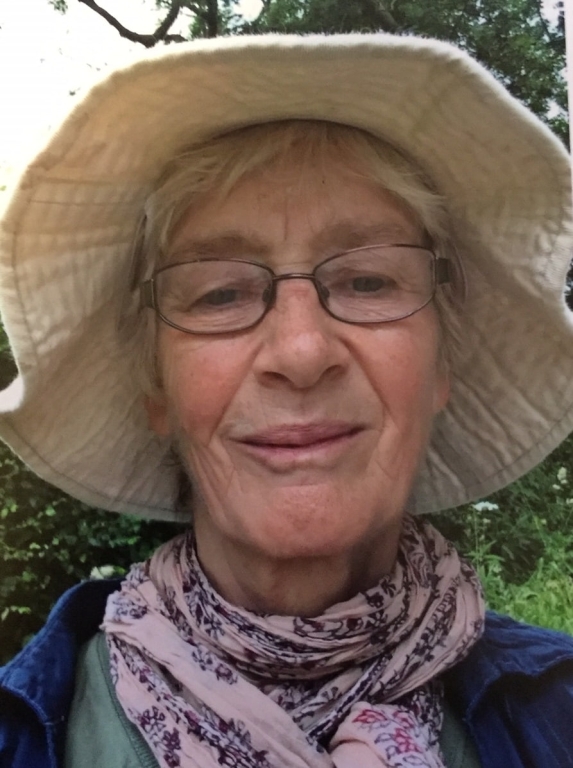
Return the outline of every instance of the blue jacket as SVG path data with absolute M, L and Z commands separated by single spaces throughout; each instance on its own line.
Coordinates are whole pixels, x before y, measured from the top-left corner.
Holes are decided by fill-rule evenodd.
M 468 657 L 445 676 L 446 693 L 455 710 L 460 714 L 475 742 L 483 768 L 573 768 L 573 637 L 528 626 L 489 612 L 484 636 L 474 647 Z M 45 626 L 17 657 L 0 670 L 0 768 L 58 768 L 62 761 L 66 722 L 74 688 L 74 672 L 78 649 L 99 629 L 108 595 L 119 587 L 119 580 L 84 582 L 65 593 L 55 606 Z

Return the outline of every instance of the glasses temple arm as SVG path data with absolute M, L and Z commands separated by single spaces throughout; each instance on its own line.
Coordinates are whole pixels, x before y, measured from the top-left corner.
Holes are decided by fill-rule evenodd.
M 145 281 L 141 284 L 140 291 L 140 309 L 147 307 L 155 309 L 156 304 L 155 299 L 154 283 L 153 278 Z
M 452 276 L 450 262 L 447 258 L 438 257 L 435 261 L 435 266 L 436 284 L 439 285 L 446 284 L 451 282 Z

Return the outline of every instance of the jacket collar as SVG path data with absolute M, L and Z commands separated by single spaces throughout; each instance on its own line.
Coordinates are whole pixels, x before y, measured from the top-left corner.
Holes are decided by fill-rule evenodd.
M 30 706 L 44 725 L 57 725 L 67 717 L 71 703 L 74 687 L 75 666 L 79 649 L 98 629 L 103 617 L 108 596 L 119 588 L 120 579 L 83 582 L 68 591 L 60 598 L 52 610 L 44 627 L 16 657 L 0 670 L 0 687 L 15 695 Z
M 573 662 L 573 637 L 559 632 L 529 625 L 516 621 L 507 616 L 488 611 L 486 615 L 485 629 L 482 637 L 473 647 L 466 658 L 445 675 L 445 681 L 449 692 L 457 701 L 466 718 L 470 719 L 481 702 L 485 701 L 486 693 L 500 678 L 510 676 L 520 676 L 532 679 L 539 677 L 564 661 Z

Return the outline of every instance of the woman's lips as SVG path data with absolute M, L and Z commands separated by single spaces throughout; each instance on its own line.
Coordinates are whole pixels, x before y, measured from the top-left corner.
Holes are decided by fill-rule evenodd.
M 298 425 L 283 425 L 242 438 L 238 441 L 251 456 L 275 469 L 287 469 L 301 467 L 308 464 L 322 463 L 332 460 L 349 447 L 355 436 L 363 430 L 362 426 L 337 422 L 335 423 L 317 423 Z

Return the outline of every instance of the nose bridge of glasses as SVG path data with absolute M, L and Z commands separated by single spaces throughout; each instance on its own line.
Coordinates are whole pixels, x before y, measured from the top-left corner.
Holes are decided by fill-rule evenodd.
M 324 305 L 324 303 L 328 298 L 329 294 L 329 290 L 319 281 L 314 273 L 294 272 L 285 274 L 273 275 L 272 279 L 273 287 L 280 282 L 294 280 L 309 280 L 314 286 L 320 302 Z M 276 302 L 276 288 L 274 289 L 272 298 Z

